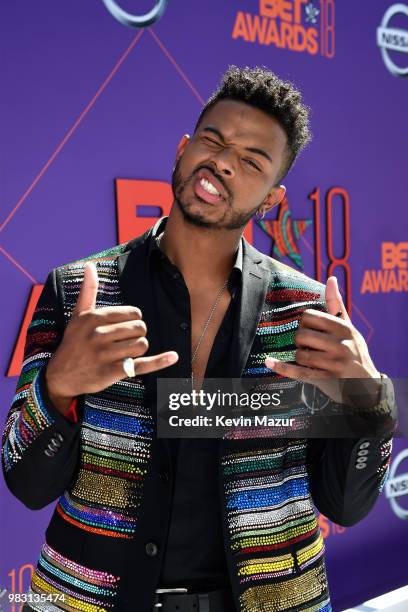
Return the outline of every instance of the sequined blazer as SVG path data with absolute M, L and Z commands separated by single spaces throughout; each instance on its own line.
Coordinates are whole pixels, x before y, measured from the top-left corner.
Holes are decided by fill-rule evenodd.
M 30 509 L 39 509 L 56 501 L 31 583 L 30 594 L 58 594 L 59 601 L 29 604 L 36 610 L 59 610 L 150 612 L 158 580 L 171 507 L 172 469 L 166 441 L 155 436 L 155 408 L 148 403 L 146 390 L 153 375 L 123 379 L 102 391 L 79 397 L 79 423 L 71 423 L 52 406 L 44 381 L 44 368 L 59 344 L 78 297 L 85 261 L 94 260 L 100 280 L 96 306 L 139 305 L 149 330 L 152 309 L 147 272 L 147 237 L 158 232 L 166 218 L 162 218 L 145 234 L 125 243 L 51 270 L 28 328 L 22 369 L 3 433 L 2 462 L 5 479 L 11 492 Z M 324 559 L 324 542 L 318 524 L 316 508 L 336 523 L 349 526 L 364 517 L 373 506 L 385 482 L 389 466 L 393 433 L 379 439 L 323 440 L 268 438 L 219 441 L 219 493 L 223 510 L 223 531 L 230 578 L 238 612 L 287 611 L 329 612 L 331 606 Z M 237 324 L 234 334 L 233 373 L 234 377 L 263 377 L 271 374 L 263 365 L 266 354 L 294 362 L 294 335 L 303 309 L 312 307 L 324 309 L 324 285 L 259 252 L 243 239 L 242 293 Z

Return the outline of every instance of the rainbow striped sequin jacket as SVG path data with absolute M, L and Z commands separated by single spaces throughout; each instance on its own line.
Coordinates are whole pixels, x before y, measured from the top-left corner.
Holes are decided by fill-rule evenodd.
M 131 241 L 51 270 L 28 328 L 23 365 L 3 435 L 2 465 L 9 490 L 30 509 L 39 509 L 57 501 L 30 585 L 30 594 L 59 594 L 59 602 L 30 603 L 34 610 L 150 612 L 158 582 L 171 506 L 171 469 L 165 441 L 155 436 L 155 408 L 147 400 L 148 377 L 125 378 L 100 392 L 79 397 L 79 423 L 70 422 L 52 406 L 44 382 L 44 370 L 62 338 L 78 296 L 85 261 L 93 260 L 100 280 L 96 307 L 132 304 L 140 307 L 149 330 L 149 285 L 146 268 L 148 239 L 157 233 L 164 220 L 160 219 L 151 230 Z M 238 612 L 285 611 L 329 612 L 331 608 L 324 558 L 324 542 L 318 525 L 316 508 L 337 524 L 350 525 L 364 517 L 373 506 L 385 482 L 390 459 L 392 434 L 380 439 L 326 440 L 267 438 L 219 441 L 219 488 L 222 506 L 225 551 Z M 263 365 L 266 354 L 294 362 L 294 335 L 303 309 L 312 307 L 324 309 L 324 285 L 260 253 L 243 239 L 243 276 L 236 349 L 235 377 L 260 377 L 272 374 Z M 367 457 L 363 470 L 357 460 L 359 452 Z M 160 477 L 164 470 L 170 471 L 170 483 Z

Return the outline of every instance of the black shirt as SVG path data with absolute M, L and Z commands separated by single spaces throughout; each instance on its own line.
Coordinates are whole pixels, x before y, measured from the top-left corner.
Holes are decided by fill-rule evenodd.
M 186 587 L 192 590 L 210 590 L 229 586 L 228 573 L 224 550 L 218 482 L 218 439 L 169 439 L 175 473 L 171 519 L 165 549 L 159 587 Z M 191 314 L 189 293 L 181 272 L 157 246 L 156 240 L 152 235 L 149 247 L 150 274 L 155 306 L 156 328 L 148 330 L 148 338 L 153 334 L 160 334 L 160 344 L 163 350 L 176 350 L 180 359 L 171 368 L 171 378 L 191 378 Z M 205 376 L 213 378 L 227 377 L 227 366 L 235 314 L 241 288 L 242 260 L 242 242 L 240 242 L 234 266 L 229 277 L 228 288 L 231 294 L 231 300 L 215 339 L 209 356 Z M 167 376 L 164 370 L 160 375 Z

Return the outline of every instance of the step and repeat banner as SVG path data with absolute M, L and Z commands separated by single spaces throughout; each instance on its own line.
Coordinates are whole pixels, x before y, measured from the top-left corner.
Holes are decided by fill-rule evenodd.
M 288 196 L 260 222 L 253 220 L 244 234 L 258 249 L 324 282 L 331 273 L 337 275 L 352 321 L 365 337 L 376 367 L 394 378 L 407 378 L 408 204 L 407 140 L 408 76 L 408 4 L 382 0 L 359 2 L 351 0 L 248 0 L 192 2 L 185 0 L 162 2 L 146 24 L 134 17 L 153 11 L 154 0 L 123 0 L 119 3 L 100 0 L 72 0 L 68 2 L 16 0 L 0 4 L 2 61 L 0 270 L 2 279 L 1 388 L 3 429 L 21 367 L 26 330 L 49 270 L 132 238 L 151 226 L 159 216 L 168 214 L 172 202 L 170 180 L 179 137 L 192 131 L 201 108 L 229 64 L 267 67 L 302 89 L 306 103 L 312 108 L 313 139 L 285 180 Z M 372 512 L 356 526 L 344 529 L 321 515 L 320 522 L 326 545 L 329 582 L 335 611 L 408 583 L 408 439 L 395 439 L 389 478 Z M 28 585 L 53 507 L 31 512 L 13 497 L 0 479 L 0 588 L 23 593 Z

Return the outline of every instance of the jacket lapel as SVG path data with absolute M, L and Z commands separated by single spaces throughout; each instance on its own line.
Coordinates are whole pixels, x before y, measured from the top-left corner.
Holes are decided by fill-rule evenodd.
M 242 283 L 241 297 L 238 308 L 238 315 L 235 322 L 231 355 L 230 362 L 230 377 L 235 378 L 240 378 L 248 358 L 256 332 L 257 327 L 265 300 L 266 294 L 270 279 L 270 271 L 266 266 L 262 266 L 263 258 L 262 254 L 249 244 L 247 241 L 243 240 L 243 245 L 244 249 L 243 256 Z

